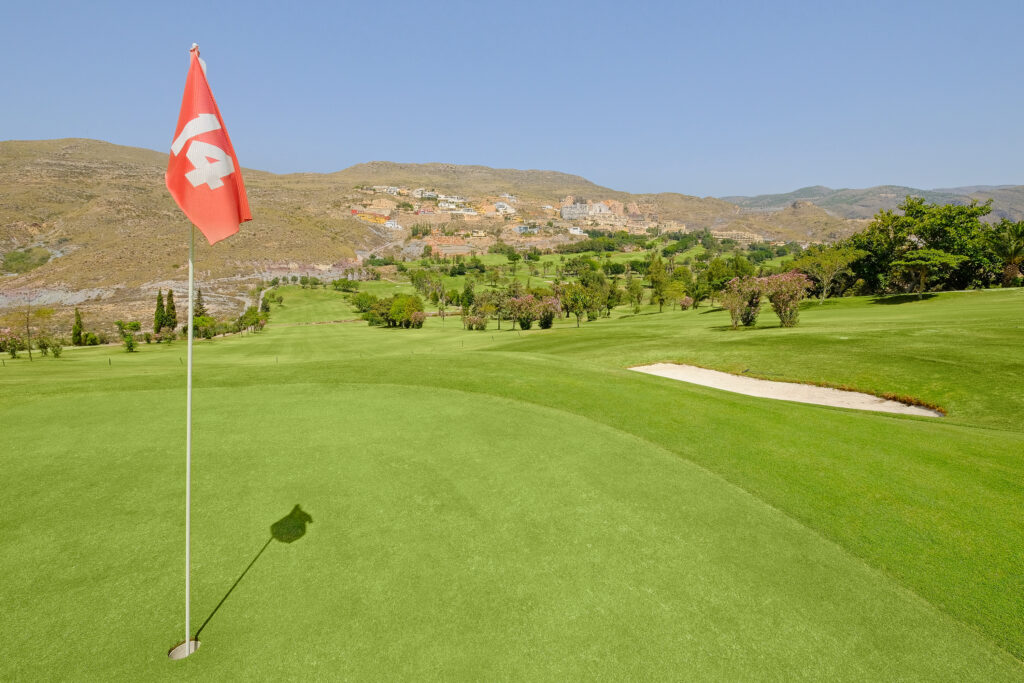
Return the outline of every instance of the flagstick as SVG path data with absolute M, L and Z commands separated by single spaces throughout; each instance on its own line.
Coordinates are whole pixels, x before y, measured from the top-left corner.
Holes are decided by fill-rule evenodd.
M 195 228 L 192 224 L 190 235 L 188 299 L 187 348 L 187 409 L 186 464 L 186 505 L 185 540 L 185 640 L 189 645 L 189 655 L 194 650 L 191 646 L 190 621 L 190 514 L 191 460 L 192 422 L 192 382 L 193 360 L 193 338 L 194 274 L 194 238 Z
M 194 296 L 194 240 L 195 226 L 192 225 L 190 235 L 188 297 L 187 348 L 186 459 L 185 544 L 185 641 L 170 651 L 168 656 L 172 659 L 181 659 L 191 655 L 199 646 L 199 642 L 192 640 L 190 629 L 190 518 L 191 492 L 191 453 L 192 431 L 192 392 Z

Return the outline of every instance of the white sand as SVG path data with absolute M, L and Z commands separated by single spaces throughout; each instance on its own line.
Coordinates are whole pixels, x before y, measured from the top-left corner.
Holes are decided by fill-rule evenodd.
M 786 382 L 779 382 L 752 378 L 681 364 L 659 363 L 629 368 L 632 370 L 750 396 L 854 409 L 934 417 L 942 417 L 941 413 L 924 407 L 909 405 L 864 393 Z

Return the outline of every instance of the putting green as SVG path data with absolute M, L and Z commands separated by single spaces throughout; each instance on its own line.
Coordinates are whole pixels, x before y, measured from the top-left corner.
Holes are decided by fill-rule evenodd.
M 122 444 L 125 414 L 152 416 L 146 432 L 179 428 L 177 396 L 163 391 L 85 394 L 78 412 L 46 437 L 61 449 L 41 458 L 21 414 L 65 410 L 63 399 L 45 398 L 5 411 L 14 452 L 3 463 L 18 489 L 8 491 L 4 525 L 5 637 L 18 656 L 4 659 L 5 678 L 76 677 L 83 673 L 130 678 L 197 674 L 210 677 L 431 677 L 456 678 L 665 677 L 684 671 L 695 677 L 738 678 L 759 670 L 797 678 L 1006 678 L 1019 671 L 1009 658 L 889 579 L 745 492 L 641 439 L 571 414 L 477 394 L 395 385 L 349 385 L 341 375 L 334 382 L 198 391 L 196 425 L 194 623 L 200 626 L 269 538 L 269 526 L 297 503 L 314 518 L 305 536 L 290 544 L 271 542 L 201 632 L 202 650 L 185 662 L 170 664 L 164 654 L 181 625 L 180 459 L 158 456 L 143 444 Z M 400 429 L 412 416 L 415 430 Z

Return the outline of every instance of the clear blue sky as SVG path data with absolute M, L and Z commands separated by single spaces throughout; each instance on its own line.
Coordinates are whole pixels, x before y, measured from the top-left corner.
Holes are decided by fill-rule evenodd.
M 0 139 L 87 137 L 161 150 L 169 148 L 185 78 L 188 46 L 199 42 L 216 96 L 243 166 L 279 172 L 329 172 L 363 161 L 444 162 L 567 171 L 617 189 L 721 196 L 786 191 L 814 183 L 844 188 L 896 183 L 925 188 L 972 184 L 1024 184 L 1023 2 L 563 2 L 309 3 L 128 3 L 4 3 L 0 16 L 7 55 L 1 77 Z

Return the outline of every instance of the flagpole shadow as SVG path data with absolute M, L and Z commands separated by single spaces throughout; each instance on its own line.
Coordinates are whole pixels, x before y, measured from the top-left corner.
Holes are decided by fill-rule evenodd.
M 274 540 L 284 543 L 292 543 L 306 534 L 306 524 L 312 523 L 312 518 L 297 504 L 288 515 L 271 525 L 271 535 L 200 626 L 195 633 L 194 639 L 199 641 L 199 635 L 210 622 L 232 593 Z

